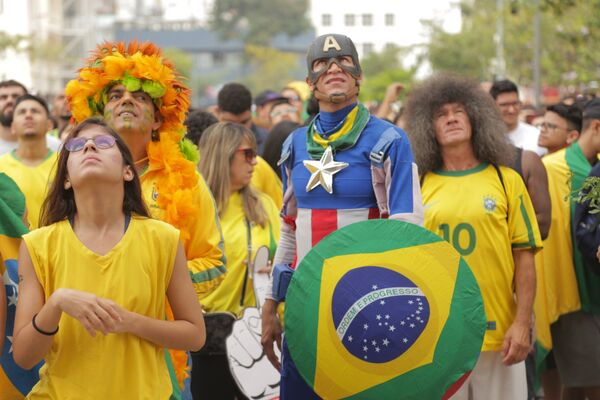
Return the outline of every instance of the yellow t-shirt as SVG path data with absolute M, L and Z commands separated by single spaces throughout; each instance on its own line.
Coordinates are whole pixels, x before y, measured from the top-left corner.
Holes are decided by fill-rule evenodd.
M 44 290 L 46 301 L 57 288 L 69 288 L 89 292 L 101 297 L 110 299 L 126 309 L 152 318 L 165 319 L 166 291 L 171 278 L 179 239 L 179 232 L 168 224 L 151 219 L 132 217 L 128 228 L 121 240 L 111 251 L 102 256 L 91 251 L 81 243 L 66 220 L 39 229 L 23 236 L 32 259 L 37 277 Z M 40 380 L 29 394 L 27 399 L 168 399 L 173 391 L 165 357 L 165 349 L 131 334 L 115 334 L 90 336 L 81 323 L 64 313 L 50 351 L 40 372 Z
M 244 263 L 247 259 L 247 241 L 248 233 L 242 203 L 242 198 L 239 193 L 235 193 L 229 199 L 226 209 L 221 218 L 221 224 L 225 241 L 225 254 L 228 261 L 228 272 L 224 280 L 217 289 L 203 300 L 203 305 L 207 311 L 228 311 L 240 316 L 245 307 L 256 306 L 251 278 L 247 280 L 243 306 L 240 303 L 244 279 L 247 269 Z M 268 246 L 271 260 L 274 255 L 280 232 L 280 220 L 277 209 L 269 196 L 261 193 L 261 202 L 268 215 L 268 222 L 265 228 L 251 222 L 252 260 L 257 249 L 262 246 Z
M 27 216 L 31 230 L 36 229 L 39 225 L 40 211 L 51 183 L 56 173 L 55 168 L 57 158 L 57 154 L 50 149 L 45 160 L 36 166 L 30 166 L 26 165 L 16 157 L 15 150 L 0 157 L 0 172 L 4 172 L 15 181 L 25 196 L 26 200 Z
M 198 183 L 197 198 L 193 200 L 200 210 L 202 216 L 195 220 L 188 220 L 190 237 L 183 242 L 187 260 L 187 264 L 198 299 L 200 300 L 216 288 L 223 279 L 226 271 L 223 249 L 223 240 L 219 226 L 215 203 L 208 187 L 201 175 L 197 173 Z M 165 211 L 159 207 L 157 200 L 159 195 L 158 186 L 158 181 L 164 178 L 165 170 L 149 170 L 141 176 L 142 194 L 151 216 L 156 219 L 164 220 Z
M 258 156 L 257 161 L 252 178 L 251 183 L 255 188 L 268 195 L 273 201 L 278 210 L 282 209 L 283 199 L 283 186 L 281 181 L 274 170 L 271 167 L 264 159 Z
M 510 168 L 500 167 L 506 192 L 495 168 L 489 164 L 481 164 L 475 168 L 465 171 L 440 171 L 429 173 L 424 178 L 422 192 L 425 209 L 425 226 L 452 244 L 464 258 L 472 270 L 481 289 L 488 325 L 481 351 L 500 351 L 506 331 L 514 320 L 516 313 L 516 305 L 514 297 L 514 261 L 511 249 L 541 249 L 541 239 L 534 210 L 525 186 L 519 175 Z

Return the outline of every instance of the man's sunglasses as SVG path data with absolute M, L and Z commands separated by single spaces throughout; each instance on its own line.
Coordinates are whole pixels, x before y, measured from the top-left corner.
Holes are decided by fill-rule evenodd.
M 249 163 L 250 163 L 257 157 L 257 153 L 255 149 L 251 148 L 241 148 L 235 151 L 238 152 L 243 152 L 244 154 L 245 160 Z
M 92 140 L 97 148 L 103 149 L 107 149 L 113 147 L 116 142 L 116 138 L 111 135 L 99 135 L 92 138 L 80 137 L 71 138 L 66 142 L 65 147 L 69 152 L 76 152 L 81 151 L 89 140 Z

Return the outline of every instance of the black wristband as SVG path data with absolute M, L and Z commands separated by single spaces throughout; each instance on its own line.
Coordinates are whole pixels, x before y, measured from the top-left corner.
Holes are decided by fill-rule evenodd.
M 32 320 L 32 324 L 35 330 L 39 333 L 43 335 L 49 336 L 53 336 L 54 335 L 58 332 L 59 328 L 57 325 L 57 328 L 52 332 L 47 332 L 39 328 L 36 323 L 36 318 L 38 314 L 37 313 L 33 316 Z

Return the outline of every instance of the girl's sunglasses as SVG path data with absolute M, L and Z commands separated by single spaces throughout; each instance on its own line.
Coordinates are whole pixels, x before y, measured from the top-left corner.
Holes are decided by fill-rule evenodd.
M 116 138 L 111 135 L 105 134 L 107 135 L 99 135 L 92 138 L 79 137 L 71 138 L 66 142 L 65 147 L 69 152 L 76 152 L 81 151 L 89 140 L 92 140 L 97 148 L 103 149 L 107 149 L 113 147 L 116 142 Z
M 249 163 L 250 163 L 257 157 L 257 153 L 255 149 L 251 148 L 241 148 L 235 151 L 239 152 L 243 152 L 244 154 L 245 160 Z

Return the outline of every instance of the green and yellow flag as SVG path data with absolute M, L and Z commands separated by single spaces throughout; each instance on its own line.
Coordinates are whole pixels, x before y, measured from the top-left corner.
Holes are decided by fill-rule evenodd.
M 457 389 L 465 375 L 471 371 L 479 355 L 486 326 L 486 319 L 479 287 L 469 267 L 452 246 L 433 233 L 416 225 L 390 220 L 370 220 L 351 225 L 334 232 L 325 238 L 307 254 L 294 274 L 287 296 L 285 315 L 285 331 L 290 353 L 301 375 L 320 397 L 330 399 L 347 398 L 358 399 L 377 398 L 440 399 Z
M 29 370 L 24 370 L 15 364 L 12 354 L 12 339 L 18 292 L 18 251 L 22 235 L 28 231 L 23 221 L 25 210 L 25 198 L 14 181 L 4 173 L 0 173 L 0 255 L 2 259 L 0 266 L 0 271 L 6 291 L 7 301 L 7 317 L 4 343 L 0 357 L 0 398 L 4 400 L 23 399 L 39 378 L 38 372 L 39 366 Z

